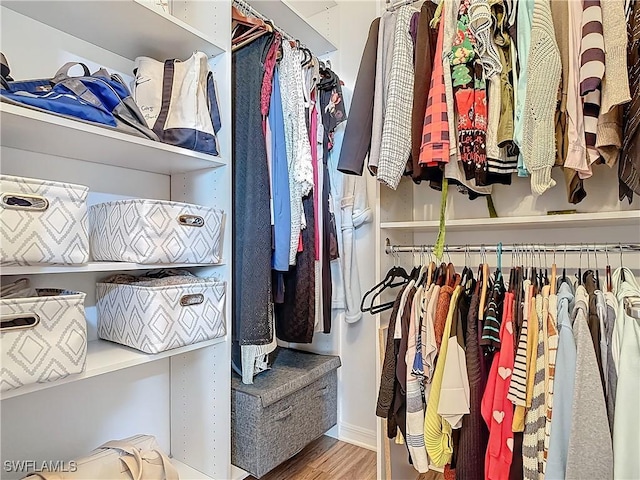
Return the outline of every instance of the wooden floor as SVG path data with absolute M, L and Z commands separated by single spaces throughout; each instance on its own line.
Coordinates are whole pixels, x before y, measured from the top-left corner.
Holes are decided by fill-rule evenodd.
M 376 480 L 376 452 L 342 442 L 327 436 L 323 436 L 308 446 L 292 458 L 279 466 L 264 476 L 259 480 Z M 255 477 L 249 476 L 248 480 L 256 480 Z

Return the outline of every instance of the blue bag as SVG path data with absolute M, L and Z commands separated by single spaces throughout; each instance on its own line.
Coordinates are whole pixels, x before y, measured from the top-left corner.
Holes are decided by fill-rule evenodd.
M 149 128 L 123 80 L 118 75 L 111 75 L 103 68 L 91 75 L 86 65 L 72 62 L 64 64 L 52 79 L 44 79 L 17 81 L 11 79 L 6 61 L 2 56 L 2 81 L 0 87 L 0 100 L 28 108 L 82 121 L 158 141 L 157 135 Z M 79 77 L 69 77 L 68 72 L 75 64 L 83 67 L 84 75 Z

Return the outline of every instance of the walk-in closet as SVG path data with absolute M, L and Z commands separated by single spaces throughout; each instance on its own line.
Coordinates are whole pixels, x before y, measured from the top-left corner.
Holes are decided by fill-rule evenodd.
M 0 11 L 0 478 L 10 480 L 205 480 L 351 479 L 356 480 L 640 480 L 640 3 L 627 0 L 1 0 Z

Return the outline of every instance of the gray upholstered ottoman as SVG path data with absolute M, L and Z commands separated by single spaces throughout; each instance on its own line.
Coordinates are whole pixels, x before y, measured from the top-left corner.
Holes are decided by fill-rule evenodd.
M 244 385 L 235 373 L 232 379 L 232 463 L 259 478 L 284 461 L 290 458 L 337 423 L 337 369 L 341 364 L 340 357 L 321 355 L 288 349 L 279 349 L 271 369 L 257 376 L 252 385 Z

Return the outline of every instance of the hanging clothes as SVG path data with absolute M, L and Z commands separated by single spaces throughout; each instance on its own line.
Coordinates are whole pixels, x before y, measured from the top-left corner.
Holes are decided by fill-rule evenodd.
M 617 340 L 616 345 L 617 370 L 618 374 L 615 406 L 616 412 L 613 434 L 614 462 L 614 478 L 618 479 L 640 477 L 640 456 L 636 455 L 640 447 L 640 432 L 637 427 L 640 420 L 640 413 L 638 409 L 638 393 L 640 389 L 640 378 L 638 374 L 640 363 L 640 321 L 628 315 L 624 307 L 624 299 L 630 297 L 640 297 L 640 287 L 633 274 L 629 269 L 619 268 L 614 272 L 613 277 L 614 290 L 619 303 L 618 315 L 616 321 L 614 336 Z
M 411 142 L 412 178 L 417 183 L 430 178 L 426 171 L 426 167 L 420 164 L 420 151 L 422 143 L 422 136 L 425 110 L 426 111 L 434 65 L 437 40 L 437 30 L 430 27 L 436 11 L 436 5 L 432 2 L 424 2 L 421 8 L 418 20 L 415 55 L 413 94 L 413 101 L 411 117 Z
M 232 72 L 235 96 L 234 109 L 234 132 L 233 141 L 234 153 L 233 172 L 235 184 L 233 220 L 234 236 L 233 260 L 234 269 L 233 336 L 235 345 L 259 345 L 271 342 L 272 338 L 271 319 L 273 312 L 271 293 L 271 226 L 269 221 L 256 222 L 255 218 L 270 219 L 270 192 L 265 141 L 263 133 L 261 110 L 261 90 L 263 78 L 263 60 L 273 40 L 273 35 L 266 34 L 233 53 Z M 239 364 L 239 347 L 236 348 L 235 362 Z M 242 365 L 243 369 L 253 370 L 253 365 Z
M 396 13 L 396 25 L 393 41 L 393 52 L 391 63 L 389 85 L 386 99 L 386 103 L 377 173 L 377 180 L 395 190 L 405 169 L 411 151 L 411 124 L 411 112 L 413 101 L 414 70 L 413 65 L 413 47 L 409 29 L 409 25 L 413 14 L 416 10 L 409 6 L 402 6 Z
M 571 314 L 574 310 L 574 295 L 571 285 L 565 282 L 561 284 L 558 290 L 558 324 L 559 332 L 554 387 L 553 414 L 551 422 L 549 445 L 549 453 L 547 458 L 546 477 L 561 480 L 565 478 L 566 466 L 572 415 L 571 411 L 573 403 L 574 388 L 577 354 Z
M 588 327 L 588 294 L 581 284 L 576 290 L 575 304 L 573 313 L 574 335 L 576 346 L 576 366 L 571 424 L 567 454 L 566 475 L 568 479 L 590 477 L 608 479 L 613 479 L 613 451 L 606 410 L 605 400 L 593 343 Z
M 380 153 L 382 142 L 383 127 L 386 113 L 386 101 L 389 86 L 393 52 L 397 16 L 395 12 L 385 12 L 380 19 L 378 39 L 378 46 L 376 60 L 375 85 L 373 102 L 373 110 L 371 140 L 371 146 L 368 159 L 368 167 L 371 174 L 376 175 L 380 158 Z
M 318 84 L 319 98 L 319 106 L 321 114 L 323 127 L 323 151 L 322 166 L 323 172 L 322 193 L 321 197 L 322 205 L 322 253 L 321 257 L 322 277 L 322 307 L 323 333 L 331 333 L 331 310 L 332 288 L 330 262 L 339 256 L 337 249 L 338 243 L 334 212 L 330 205 L 330 193 L 331 189 L 328 160 L 330 152 L 334 144 L 334 132 L 337 126 L 346 120 L 346 112 L 339 79 L 335 73 L 328 69 L 322 73 Z
M 429 469 L 429 462 L 424 440 L 424 410 L 422 398 L 421 382 L 418 377 L 411 369 L 407 367 L 406 372 L 406 434 L 405 438 L 414 468 L 421 473 L 426 473 Z M 416 355 L 418 330 L 420 330 L 420 319 L 422 311 L 422 302 L 428 300 L 434 289 L 433 283 L 428 289 L 423 284 L 417 289 L 411 311 L 408 335 L 407 351 L 404 360 L 406 366 L 413 366 Z
M 442 340 L 431 389 L 427 403 L 427 408 L 425 416 L 424 431 L 425 443 L 431 464 L 437 468 L 442 468 L 450 462 L 453 450 L 452 445 L 452 425 L 437 413 L 440 406 L 440 397 L 442 390 L 443 377 L 452 323 L 456 309 L 457 300 L 461 290 L 458 285 L 451 295 L 451 300 L 445 323 Z
M 395 418 L 392 414 L 393 403 L 395 392 L 397 351 L 398 345 L 394 339 L 396 327 L 401 310 L 403 299 L 406 301 L 406 294 L 410 288 L 410 283 L 401 289 L 396 298 L 389 319 L 385 351 L 376 409 L 376 416 L 388 419 L 387 427 L 388 429 L 386 433 L 389 438 L 395 438 L 398 426 Z
M 465 415 L 462 420 L 462 426 L 459 442 L 459 452 L 457 456 L 456 469 L 460 479 L 477 480 L 484 480 L 484 459 L 489 437 L 489 432 L 481 414 L 481 403 L 486 384 L 486 379 L 482 372 L 488 370 L 484 364 L 485 358 L 479 343 L 478 318 L 479 300 L 479 283 L 476 283 L 470 302 L 467 320 L 466 341 L 466 352 L 465 350 L 469 388 L 469 415 Z
M 353 94 L 353 101 L 349 112 L 353 121 L 347 124 L 344 141 L 338 165 L 338 170 L 346 174 L 362 175 L 365 159 L 371 147 L 372 136 L 374 95 L 376 80 L 376 60 L 378 49 L 378 38 L 381 18 L 376 18 L 371 24 L 357 76 Z
M 619 200 L 627 198 L 630 204 L 633 199 L 633 193 L 640 194 L 640 3 L 631 1 L 631 11 L 628 23 L 629 40 L 628 51 L 628 62 L 629 68 L 628 75 L 632 101 L 625 105 L 624 112 L 623 144 L 621 157 L 618 168 L 619 180 Z
M 513 418 L 513 406 L 507 397 L 508 390 L 514 365 L 513 310 L 514 298 L 512 293 L 506 292 L 504 299 L 504 305 L 503 320 L 500 325 L 499 337 L 500 351 L 494 356 L 488 381 L 482 401 L 482 415 L 489 429 L 489 438 L 485 461 L 485 478 L 491 480 L 508 478 L 513 452 L 514 442 L 513 431 L 511 427 Z

